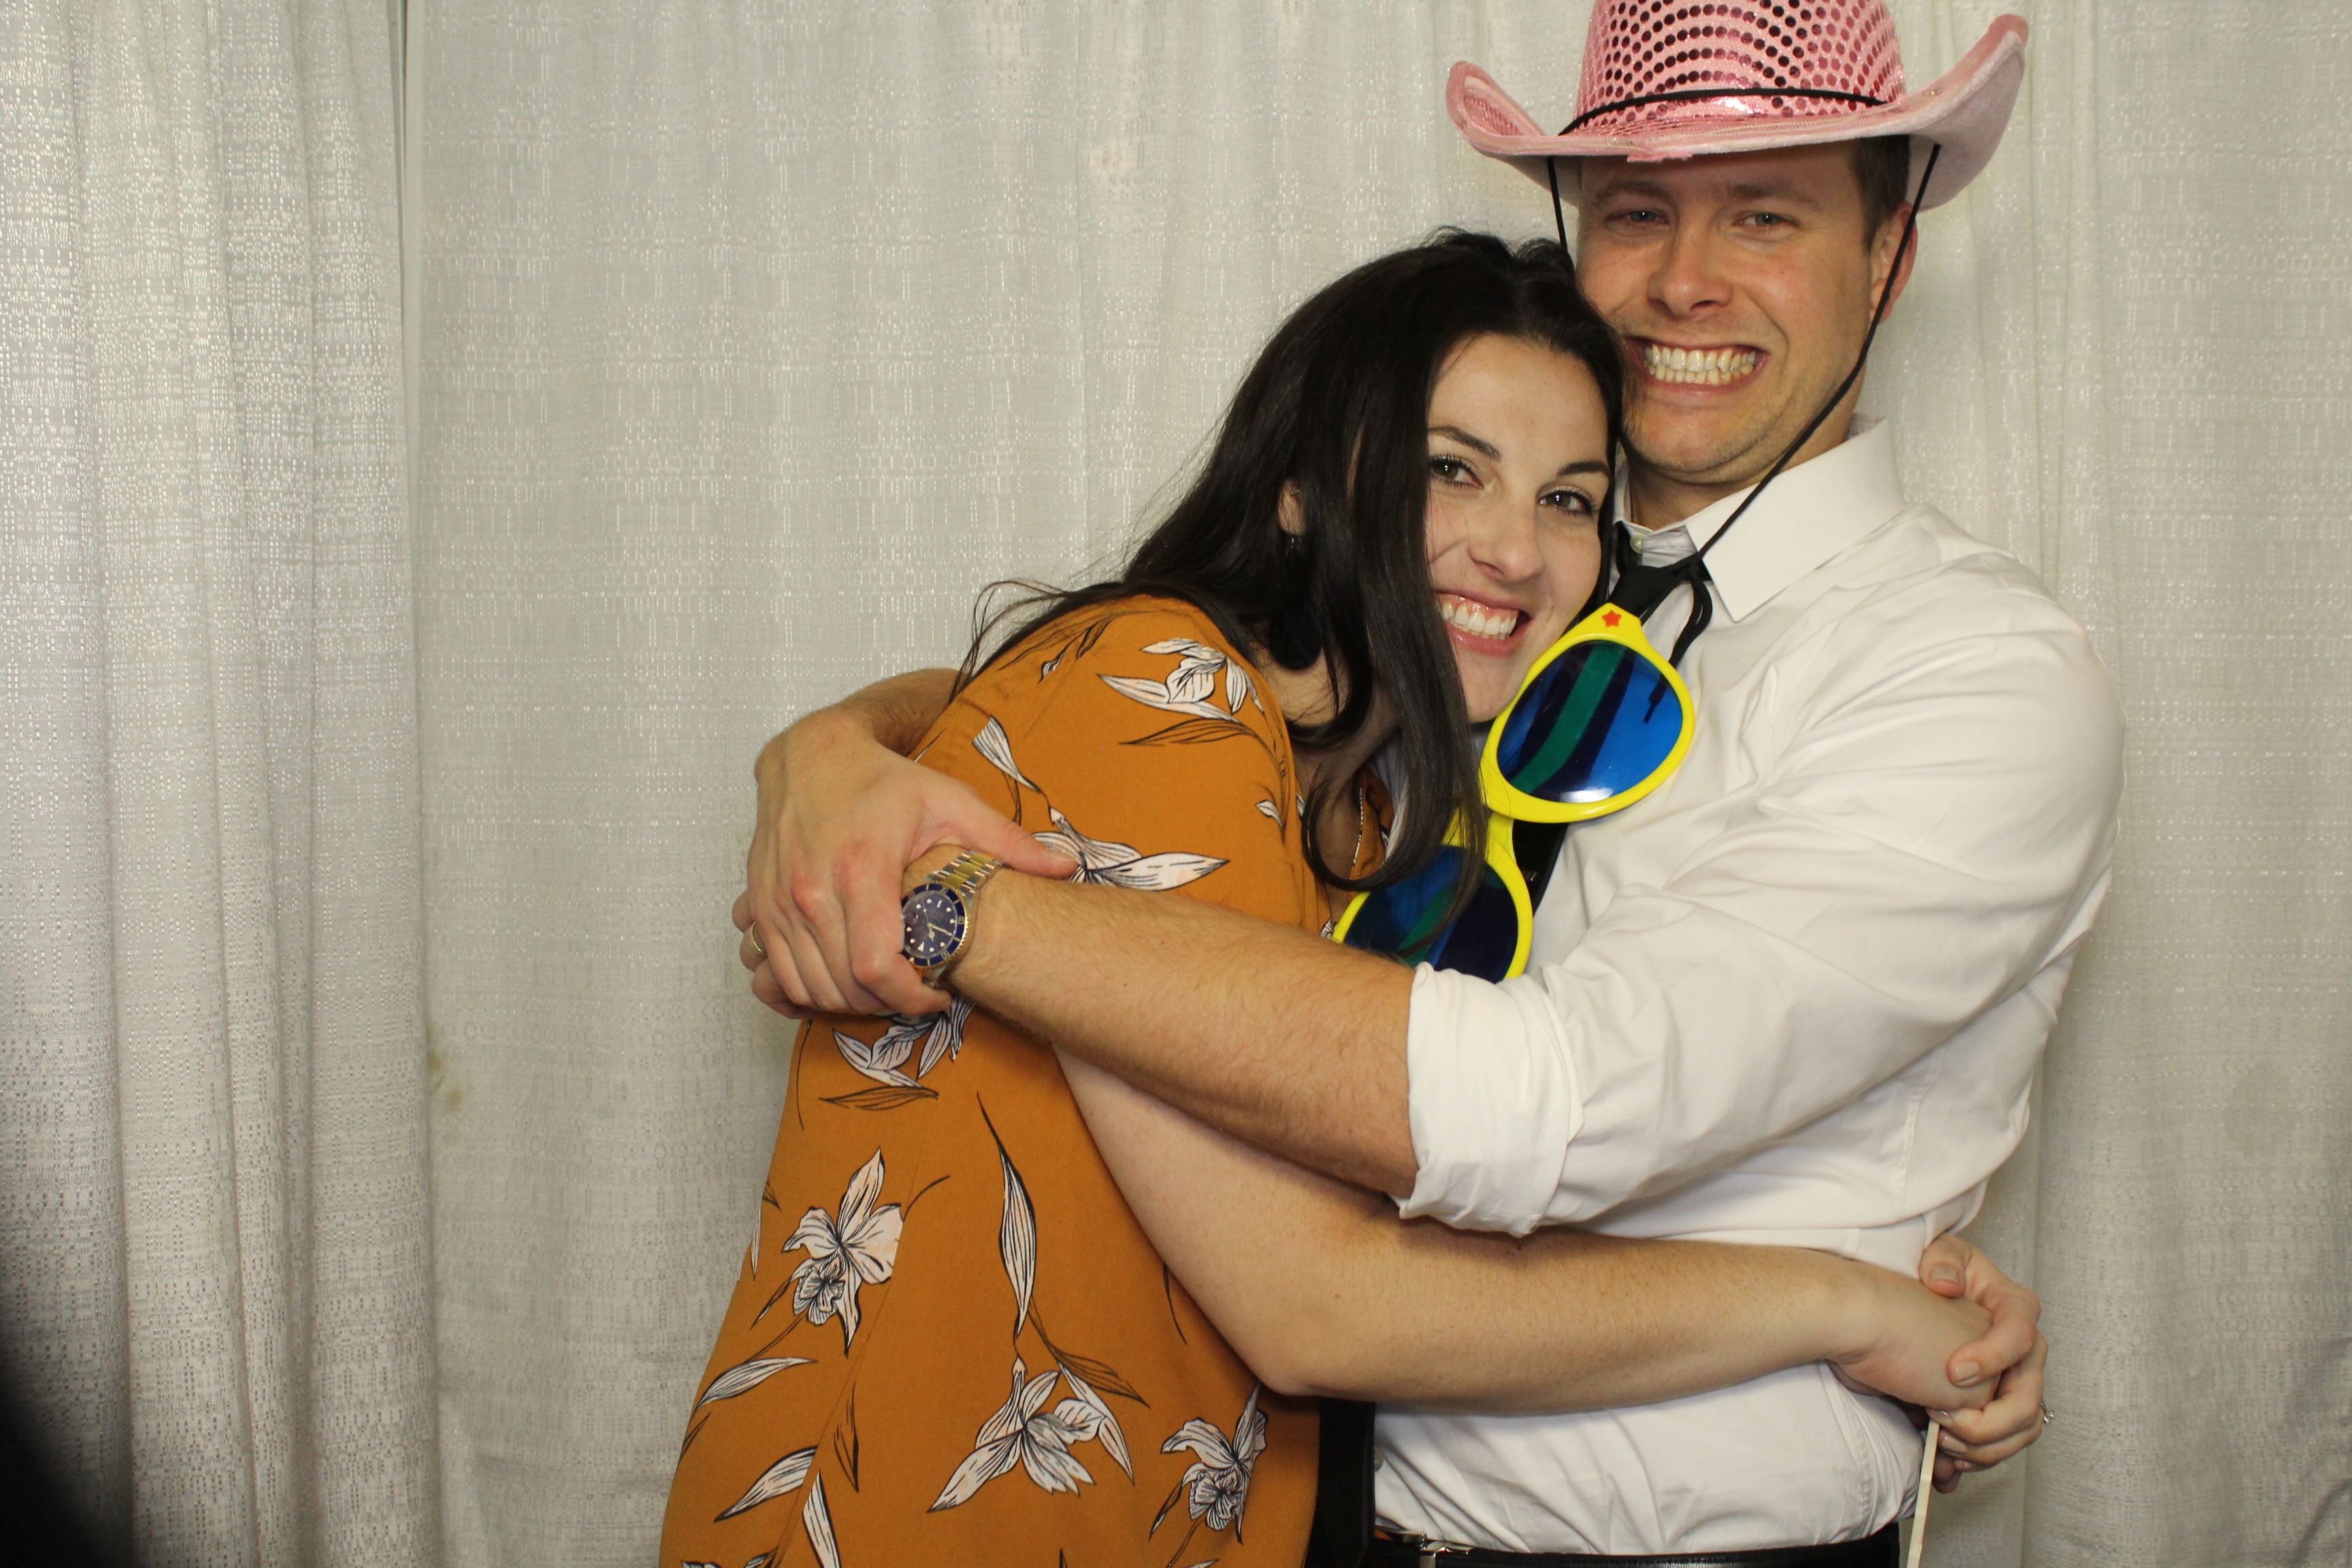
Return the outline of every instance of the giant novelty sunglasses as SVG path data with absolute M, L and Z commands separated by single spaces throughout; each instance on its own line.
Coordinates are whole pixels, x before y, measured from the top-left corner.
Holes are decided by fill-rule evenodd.
M 1356 896 L 1332 931 L 1335 940 L 1360 948 L 1497 981 L 1523 972 L 1529 949 L 1534 894 L 1515 847 L 1514 824 L 1572 824 L 1620 810 L 1650 794 L 1672 773 L 1688 750 L 1696 717 L 1691 696 L 1680 677 L 1646 640 L 1638 615 L 1607 602 L 1546 649 L 1489 731 L 1480 763 L 1481 789 L 1489 814 L 1478 889 L 1457 914 L 1454 910 L 1469 835 L 1457 820 L 1442 852 L 1416 876 Z M 1537 835 L 1547 854 L 1557 850 L 1557 836 Z
M 1356 896 L 1333 928 L 1333 938 L 1349 945 L 1496 981 L 1522 973 L 1530 948 L 1533 905 L 1566 826 L 1624 808 L 1655 790 L 1683 760 L 1693 734 L 1694 703 L 1674 666 L 1712 617 L 1712 599 L 1705 559 L 1792 460 L 1859 378 L 1915 235 L 1916 216 L 1940 156 L 1941 145 L 1931 143 L 1890 268 L 1852 369 L 1735 511 L 1692 556 L 1672 566 L 1646 567 L 1621 531 L 1619 569 L 1610 599 L 1546 651 L 1489 731 L 1479 772 L 1489 818 L 1478 889 L 1457 914 L 1454 908 L 1468 835 L 1458 820 L 1433 864 L 1412 879 Z M 1670 662 L 1659 657 L 1642 631 L 1642 621 L 1678 582 L 1693 588 L 1693 605 Z M 1552 832 L 1531 834 L 1538 881 L 1532 889 L 1518 852 L 1520 824 L 1562 825 Z M 1570 247 L 1554 159 L 1546 159 L 1562 251 Z

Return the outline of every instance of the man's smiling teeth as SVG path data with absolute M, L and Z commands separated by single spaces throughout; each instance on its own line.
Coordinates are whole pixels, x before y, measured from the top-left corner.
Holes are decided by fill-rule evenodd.
M 1520 619 L 1520 612 L 1489 606 L 1456 595 L 1442 595 L 1437 598 L 1441 615 L 1448 626 L 1479 637 L 1498 640 L 1507 639 L 1517 629 Z
M 1722 385 L 1741 378 L 1754 369 L 1759 357 L 1755 350 L 1737 347 L 1712 349 L 1686 349 L 1652 342 L 1643 345 L 1644 364 L 1649 376 L 1662 382 L 1706 385 Z

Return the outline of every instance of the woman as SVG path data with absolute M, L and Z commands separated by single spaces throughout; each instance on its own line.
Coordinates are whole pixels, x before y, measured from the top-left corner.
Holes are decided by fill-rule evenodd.
M 935 1020 L 817 1019 L 804 1034 L 754 1242 L 692 1413 L 667 1514 L 662 1563 L 1298 1564 L 1305 1551 L 1316 1479 L 1314 1408 L 1263 1386 L 1330 1392 L 1331 1345 L 1373 1347 L 1381 1395 L 1533 1409 L 1667 1397 L 1831 1356 L 1902 1373 L 1912 1396 L 1961 1403 L 1938 1370 L 1984 1317 L 1871 1268 L 1804 1252 L 1545 1236 L 1527 1244 L 1398 1224 L 1377 1199 L 1256 1154 L 961 1005 Z M 927 763 L 991 792 L 1097 882 L 1177 891 L 1314 931 L 1346 893 L 1425 868 L 1455 816 L 1481 818 L 1470 725 L 1496 713 L 1593 589 L 1619 399 L 1617 346 L 1575 290 L 1559 247 L 1453 234 L 1369 264 L 1322 291 L 1277 332 L 1239 390 L 1203 473 L 1116 582 L 1047 600 L 963 686 L 920 753 Z M 1599 1248 L 1655 1258 L 1641 1299 L 1584 1310 L 1574 1266 Z M 1384 746 L 1412 808 L 1381 852 L 1381 793 L 1365 765 Z

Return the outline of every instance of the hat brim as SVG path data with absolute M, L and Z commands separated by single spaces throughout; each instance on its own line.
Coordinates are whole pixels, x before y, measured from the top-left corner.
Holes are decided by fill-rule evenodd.
M 1991 158 L 2003 134 L 2022 80 L 2027 25 L 2021 17 L 2004 14 L 1954 68 L 1919 92 L 1850 113 L 1737 120 L 1696 119 L 1624 131 L 1584 131 L 1564 135 L 1549 135 L 1479 67 L 1457 62 L 1448 77 L 1447 111 L 1465 138 L 1482 153 L 1511 162 L 1539 184 L 1548 184 L 1546 159 L 1602 157 L 1654 162 L 1902 135 L 1919 141 L 1943 148 L 1921 205 L 1934 207 L 1958 195 Z M 1561 195 L 1573 201 L 1576 183 L 1564 181 Z

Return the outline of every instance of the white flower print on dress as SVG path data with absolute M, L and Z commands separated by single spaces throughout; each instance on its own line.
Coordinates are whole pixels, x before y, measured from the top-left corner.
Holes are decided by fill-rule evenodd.
M 1008 1400 L 980 1429 L 973 1451 L 959 1465 L 929 1511 L 940 1511 L 966 1502 L 982 1485 L 1020 1465 L 1038 1486 L 1049 1492 L 1075 1492 L 1081 1483 L 1091 1484 L 1094 1478 L 1068 1450 L 1071 1443 L 1093 1436 L 1100 1418 L 1094 1409 L 1077 1399 L 1065 1399 L 1049 1413 L 1044 1408 L 1062 1373 L 1054 1368 L 1029 1379 L 1023 1360 L 1015 1355 Z
M 796 1366 L 814 1364 L 809 1358 L 781 1357 L 777 1358 L 755 1358 L 730 1368 L 713 1381 L 697 1403 L 697 1411 L 715 1401 L 737 1397 L 763 1383 L 777 1373 Z
M 1034 834 L 1038 842 L 1056 849 L 1077 862 L 1079 868 L 1071 880 L 1146 890 L 1161 890 L 1184 886 L 1224 866 L 1224 859 L 1179 851 L 1144 855 L 1129 845 L 1091 838 L 1078 830 L 1058 809 L 1048 807 L 1056 830 Z
M 917 1016 L 893 1016 L 888 1027 L 870 1045 L 835 1027 L 832 1032 L 836 1047 L 846 1063 L 863 1076 L 874 1079 L 877 1087 L 847 1095 L 826 1097 L 826 1103 L 869 1110 L 889 1110 L 913 1101 L 937 1098 L 937 1091 L 917 1081 L 944 1057 L 958 1060 L 972 1004 L 960 995 L 940 1014 Z M 903 1069 L 919 1042 L 922 1053 L 912 1076 Z
M 807 1479 L 816 1451 L 813 1447 L 787 1454 L 755 1479 L 741 1498 L 716 1517 L 713 1522 L 722 1521 L 798 1489 Z
M 803 1523 L 813 1551 L 821 1568 L 843 1568 L 824 1494 L 822 1476 L 811 1481 L 810 1491 L 803 1510 Z
M 822 1323 L 837 1315 L 841 1318 L 845 1351 L 853 1339 L 858 1320 L 858 1291 L 863 1285 L 885 1282 L 893 1273 L 902 1222 L 898 1205 L 875 1206 L 884 1180 L 884 1157 L 880 1150 L 850 1179 L 837 1219 L 821 1207 L 810 1208 L 782 1250 L 805 1249 L 809 1257 L 793 1274 L 793 1311 L 812 1322 Z
M 1244 1511 L 1255 1463 L 1265 1444 L 1266 1418 L 1257 1406 L 1262 1390 L 1254 1386 L 1230 1439 L 1213 1423 L 1196 1417 L 1187 1421 L 1161 1446 L 1163 1454 L 1188 1450 L 1197 1455 L 1153 1521 L 1152 1533 L 1171 1510 L 1179 1495 L 1183 1497 L 1193 1524 L 1171 1557 L 1171 1563 L 1202 1525 L 1218 1532 L 1236 1526 Z

